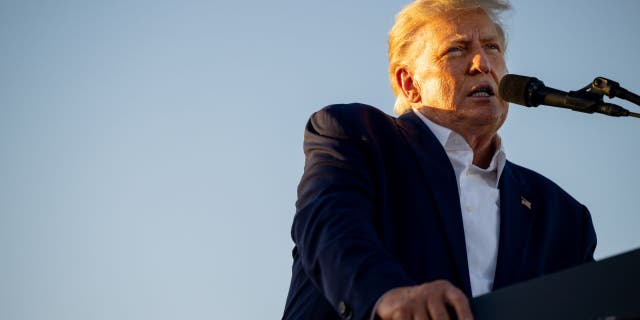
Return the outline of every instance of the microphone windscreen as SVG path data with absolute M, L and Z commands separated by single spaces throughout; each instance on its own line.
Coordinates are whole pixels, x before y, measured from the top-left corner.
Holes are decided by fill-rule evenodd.
M 530 99 L 530 85 L 534 82 L 540 82 L 537 78 L 511 74 L 506 74 L 501 80 L 499 86 L 499 93 L 501 98 L 506 101 L 526 106 L 531 106 Z

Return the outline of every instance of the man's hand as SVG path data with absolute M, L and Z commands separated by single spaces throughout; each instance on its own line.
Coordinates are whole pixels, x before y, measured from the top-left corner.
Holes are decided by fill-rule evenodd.
M 473 319 L 468 300 L 463 292 L 454 286 L 450 282 L 443 280 L 432 281 L 421 285 L 395 288 L 389 291 L 383 295 L 376 309 L 376 313 L 381 319 L 386 320 L 412 319 L 419 320 L 450 320 L 447 310 L 447 305 L 453 307 L 459 320 L 471 320 Z

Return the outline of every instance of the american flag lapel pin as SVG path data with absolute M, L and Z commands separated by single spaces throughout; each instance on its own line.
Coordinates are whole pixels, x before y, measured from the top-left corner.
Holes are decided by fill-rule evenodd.
M 521 205 L 522 205 L 529 209 L 530 211 L 532 207 L 532 206 L 531 202 L 526 199 L 525 198 L 521 196 Z

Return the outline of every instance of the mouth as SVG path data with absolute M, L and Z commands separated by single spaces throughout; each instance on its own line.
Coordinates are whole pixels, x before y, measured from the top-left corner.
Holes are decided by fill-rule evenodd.
M 468 97 L 491 97 L 495 96 L 495 93 L 493 89 L 490 85 L 477 85 L 479 86 L 474 86 L 471 91 L 468 95 Z

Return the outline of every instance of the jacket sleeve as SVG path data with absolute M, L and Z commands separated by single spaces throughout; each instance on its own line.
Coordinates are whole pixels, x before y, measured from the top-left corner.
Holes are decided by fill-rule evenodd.
M 583 214 L 582 233 L 583 237 L 582 246 L 582 261 L 583 263 L 596 261 L 594 259 L 594 253 L 597 243 L 597 239 L 591 216 L 589 210 L 583 205 L 581 205 L 583 209 Z
M 304 140 L 305 168 L 298 189 L 298 198 L 292 230 L 292 237 L 295 243 L 305 272 L 329 302 L 343 318 L 364 319 L 369 318 L 372 307 L 381 295 L 392 288 L 416 284 L 385 249 L 378 236 L 374 224 L 376 190 L 374 182 L 372 146 L 355 114 L 345 112 L 346 108 L 328 107 L 312 115 L 306 127 Z

